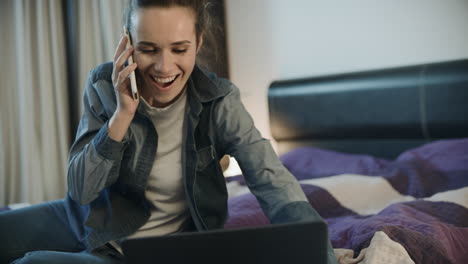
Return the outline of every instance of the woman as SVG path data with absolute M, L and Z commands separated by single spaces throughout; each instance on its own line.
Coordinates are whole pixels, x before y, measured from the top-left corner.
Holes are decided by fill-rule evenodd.
M 127 39 L 122 37 L 116 50 L 113 62 L 100 65 L 90 73 L 83 100 L 84 108 L 76 139 L 70 151 L 68 174 L 68 193 L 65 199 L 7 213 L 0 217 L 0 225 L 8 243 L 1 243 L 0 250 L 3 263 L 18 258 L 17 263 L 122 263 L 123 259 L 119 251 L 119 243 L 123 238 L 165 235 L 177 232 L 222 228 L 227 215 L 227 194 L 223 176 L 218 161 L 225 153 L 234 156 L 240 164 L 250 190 L 256 195 L 265 213 L 272 223 L 311 220 L 321 221 L 320 216 L 312 209 L 295 178 L 283 167 L 267 140 L 263 139 L 240 101 L 238 89 L 228 81 L 200 69 L 195 63 L 210 23 L 205 1 L 183 0 L 175 1 L 141 1 L 131 1 L 126 20 L 135 47 L 125 48 Z M 128 76 L 135 70 L 140 100 L 133 100 Z M 21 230 L 15 230 L 19 219 L 35 219 L 21 226 Z M 133 55 L 136 62 L 126 66 L 126 61 Z M 336 262 L 330 245 L 330 263 Z

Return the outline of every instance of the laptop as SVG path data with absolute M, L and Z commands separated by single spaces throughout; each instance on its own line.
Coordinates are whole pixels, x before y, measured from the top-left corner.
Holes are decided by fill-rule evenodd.
M 272 264 L 276 263 L 299 264 L 311 263 L 322 264 L 327 263 L 327 247 L 328 233 L 326 224 L 322 222 L 296 222 L 298 223 L 278 224 L 252 228 L 232 229 L 222 229 L 210 231 L 180 233 L 164 236 L 128 239 L 122 242 L 123 252 L 127 263 L 149 264 L 153 263 L 157 264 L 166 263 L 176 264 L 197 263 L 231 263 L 242 264 L 253 263 L 260 264 L 265 263 Z

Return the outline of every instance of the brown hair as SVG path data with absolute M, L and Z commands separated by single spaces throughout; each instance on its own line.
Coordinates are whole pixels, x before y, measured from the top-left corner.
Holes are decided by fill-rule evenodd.
M 201 35 L 209 34 L 212 22 L 212 18 L 209 12 L 210 2 L 206 0 L 130 0 L 127 8 L 125 14 L 125 24 L 130 32 L 132 28 L 132 17 L 135 10 L 140 8 L 155 7 L 167 7 L 178 6 L 185 7 L 189 8 L 193 10 L 196 16 L 196 20 L 195 25 L 197 41 Z

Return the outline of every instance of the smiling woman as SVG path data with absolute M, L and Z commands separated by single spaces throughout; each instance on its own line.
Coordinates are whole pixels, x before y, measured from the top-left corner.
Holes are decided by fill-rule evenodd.
M 139 9 L 134 11 L 131 15 L 129 28 L 135 45 L 134 57 L 138 67 L 137 74 L 140 92 L 144 99 L 151 105 L 157 107 L 163 107 L 169 105 L 181 94 L 194 67 L 196 56 L 203 42 L 202 32 L 198 33 L 194 26 L 196 20 L 194 11 L 190 8 L 184 7 L 163 8 L 151 7 L 153 8 Z
M 115 51 L 113 62 L 100 65 L 90 72 L 83 99 L 83 113 L 74 143 L 71 148 L 68 164 L 68 191 L 65 199 L 0 214 L 0 262 L 9 262 L 17 258 L 19 263 L 124 263 L 119 247 L 122 239 L 169 235 L 179 232 L 204 231 L 222 228 L 228 216 L 226 184 L 219 161 L 227 154 L 235 157 L 243 171 L 246 182 L 259 201 L 266 215 L 272 223 L 303 221 L 323 221 L 309 203 L 297 181 L 280 162 L 267 139 L 262 138 L 240 100 L 239 89 L 230 82 L 197 66 L 197 55 L 203 46 L 209 15 L 206 0 L 136 0 L 130 2 L 127 24 L 135 47 L 127 46 L 127 37 L 122 37 Z M 132 97 L 129 76 L 135 71 L 140 98 L 136 100 Z M 17 225 L 19 218 L 35 219 L 25 227 Z M 329 263 L 336 263 L 333 250 L 328 242 Z M 45 226 L 54 230 L 54 239 L 42 232 Z M 126 63 L 132 55 L 135 59 L 134 63 Z

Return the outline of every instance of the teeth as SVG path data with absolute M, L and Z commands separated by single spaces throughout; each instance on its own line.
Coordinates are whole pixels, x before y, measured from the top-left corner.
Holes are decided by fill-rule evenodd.
M 161 78 L 156 76 L 152 76 L 155 81 L 161 83 L 168 83 L 173 81 L 177 76 L 178 75 L 176 75 L 169 77 L 165 78 Z

